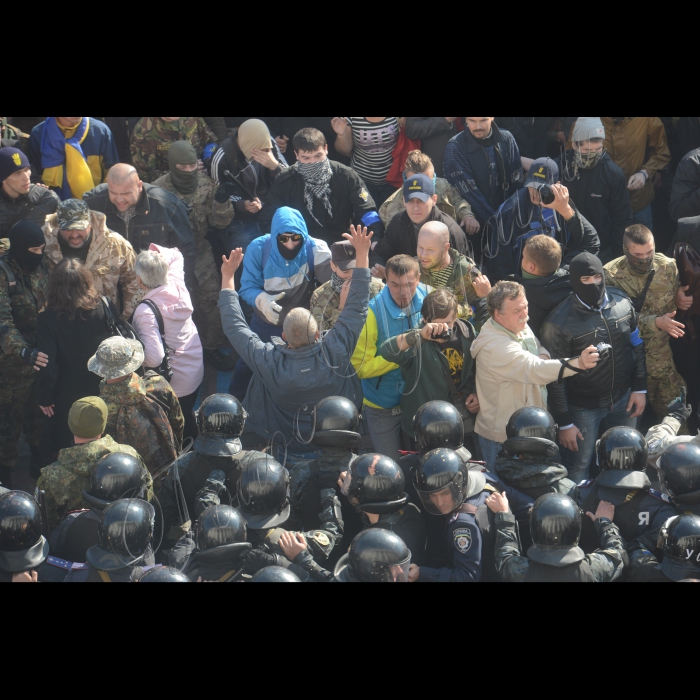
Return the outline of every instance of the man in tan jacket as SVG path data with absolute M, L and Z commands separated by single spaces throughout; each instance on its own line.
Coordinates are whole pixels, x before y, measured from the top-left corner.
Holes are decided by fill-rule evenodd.
M 547 410 L 547 385 L 595 367 L 599 360 L 597 349 L 591 345 L 580 358 L 553 360 L 528 327 L 528 304 L 524 289 L 520 284 L 504 280 L 496 285 L 486 300 L 491 319 L 485 323 L 477 340 L 472 344 L 471 353 L 476 362 L 476 377 L 477 393 L 481 409 L 476 421 L 476 432 L 484 461 L 492 469 L 506 439 L 506 427 L 510 417 L 517 411 L 529 405 Z

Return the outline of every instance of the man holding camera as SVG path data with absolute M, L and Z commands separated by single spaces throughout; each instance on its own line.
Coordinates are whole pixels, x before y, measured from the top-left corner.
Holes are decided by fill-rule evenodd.
M 559 169 L 556 163 L 548 158 L 540 158 L 533 163 L 523 189 L 518 191 L 505 202 L 490 225 L 487 259 L 488 272 L 492 282 L 499 281 L 519 272 L 522 265 L 522 255 L 526 242 L 535 235 L 547 235 L 560 243 L 564 251 L 563 268 L 567 267 L 578 254 L 585 252 L 597 255 L 600 249 L 600 241 L 594 228 L 580 213 L 570 199 L 569 190 L 559 182 Z
M 541 341 L 554 358 L 573 357 L 592 345 L 598 346 L 600 361 L 594 369 L 584 375 L 578 375 L 550 386 L 550 405 L 552 414 L 559 425 L 559 443 L 563 447 L 562 456 L 571 480 L 578 483 L 589 478 L 589 470 L 601 424 L 605 422 L 608 429 L 621 426 L 634 428 L 646 408 L 647 376 L 644 342 L 639 335 L 637 313 L 628 296 L 616 288 L 606 287 L 604 270 L 601 261 L 593 255 L 585 253 L 576 257 L 570 264 L 570 277 L 573 294 L 553 311 L 542 326 Z

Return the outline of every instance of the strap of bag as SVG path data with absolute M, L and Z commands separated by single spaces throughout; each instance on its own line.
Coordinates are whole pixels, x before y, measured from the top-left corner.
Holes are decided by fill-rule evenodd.
M 645 287 L 640 296 L 633 301 L 633 305 L 637 314 L 640 314 L 642 310 L 646 300 L 647 296 L 656 274 L 656 270 L 652 270 L 647 280 Z
M 109 300 L 104 296 L 102 296 L 101 299 L 105 312 L 105 316 L 107 325 L 110 332 L 113 336 L 120 335 L 114 315 L 112 313 Z
M 156 305 L 152 300 L 144 300 L 138 305 L 145 305 L 149 307 L 153 313 L 156 319 L 159 331 L 165 349 L 165 335 L 164 320 L 160 311 Z
M 10 297 L 17 292 L 17 282 L 14 274 L 11 268 L 8 263 L 1 259 L 0 260 L 0 268 L 4 272 L 8 279 L 9 291 Z

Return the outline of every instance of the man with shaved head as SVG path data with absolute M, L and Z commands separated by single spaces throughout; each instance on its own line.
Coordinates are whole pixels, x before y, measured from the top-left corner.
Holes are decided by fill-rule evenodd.
M 137 253 L 149 250 L 151 244 L 179 249 L 185 259 L 185 270 L 187 286 L 191 291 L 198 289 L 194 273 L 196 256 L 194 235 L 190 226 L 186 208 L 175 195 L 159 187 L 141 182 L 134 166 L 117 163 L 108 173 L 107 182 L 86 193 L 83 198 L 92 210 L 105 214 L 107 227 L 111 230 L 120 234 L 131 244 Z

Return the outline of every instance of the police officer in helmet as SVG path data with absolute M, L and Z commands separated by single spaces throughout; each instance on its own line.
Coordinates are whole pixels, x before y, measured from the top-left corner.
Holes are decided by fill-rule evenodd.
M 394 533 L 381 529 L 370 529 L 359 534 L 352 543 L 348 553 L 339 562 L 335 570 L 335 581 L 342 583 L 404 583 L 408 582 L 411 565 L 411 553 L 409 549 L 400 537 Z
M 0 583 L 19 582 L 37 582 L 39 570 L 49 556 L 49 545 L 42 533 L 43 524 L 39 505 L 33 497 L 23 492 L 15 491 L 6 491 L 0 495 Z
M 184 574 L 176 570 L 163 567 L 160 567 L 149 570 L 139 581 L 139 583 L 192 583 Z
M 532 499 L 507 486 L 496 477 L 484 471 L 470 470 L 459 455 L 453 451 L 442 448 L 433 451 L 424 456 L 415 478 L 415 488 L 429 517 L 441 518 L 445 525 L 441 535 L 446 542 L 451 559 L 438 568 L 411 566 L 410 582 L 477 582 L 498 580 L 495 565 L 495 529 L 493 525 L 494 517 L 486 505 L 487 498 L 493 493 L 506 493 L 515 506 L 516 515 L 523 519 L 533 505 Z M 429 552 L 432 544 L 429 538 L 428 548 Z
M 390 458 L 379 454 L 369 454 L 359 457 L 353 461 L 348 472 L 341 475 L 342 493 L 360 514 L 365 529 L 381 528 L 393 531 L 404 541 L 412 553 L 412 561 L 419 565 L 423 564 L 427 542 L 427 534 L 423 515 L 417 507 L 409 502 L 408 495 L 405 491 L 405 478 L 400 466 Z
M 302 583 L 301 579 L 291 571 L 281 567 L 273 567 L 275 566 L 262 569 L 253 576 L 250 582 L 253 583 Z
M 527 556 L 522 556 L 515 518 L 510 512 L 507 496 L 503 494 L 492 494 L 487 501 L 488 508 L 495 514 L 495 526 L 497 531 L 496 550 L 496 568 L 505 582 L 608 583 L 618 580 L 622 575 L 628 561 L 624 543 L 617 528 L 613 523 L 615 508 L 602 500 L 595 515 L 588 513 L 588 517 L 594 522 L 601 549 L 587 556 L 579 546 L 582 529 L 582 513 L 574 500 L 565 494 L 549 493 L 539 498 L 533 507 L 530 518 L 530 532 L 534 544 L 527 552 Z

